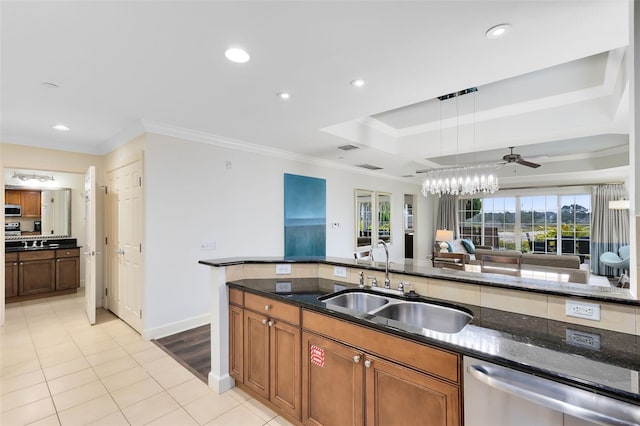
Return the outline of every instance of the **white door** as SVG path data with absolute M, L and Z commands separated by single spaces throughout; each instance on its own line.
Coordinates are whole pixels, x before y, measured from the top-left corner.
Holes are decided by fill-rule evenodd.
M 96 198 L 96 174 L 94 166 L 90 166 L 85 177 L 85 209 L 86 231 L 86 240 L 84 245 L 85 273 L 85 308 L 90 325 L 96 323 Z
M 139 160 L 112 171 L 108 175 L 109 185 L 107 199 L 107 215 L 111 218 L 107 219 L 107 245 L 109 252 L 107 262 L 108 285 L 107 302 L 110 310 L 139 332 L 142 332 L 142 291 L 144 275 L 143 270 L 142 246 L 143 238 L 143 198 L 142 161 Z

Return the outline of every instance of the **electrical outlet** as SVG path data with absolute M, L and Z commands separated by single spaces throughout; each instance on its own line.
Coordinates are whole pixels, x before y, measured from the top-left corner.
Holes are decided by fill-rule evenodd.
M 347 271 L 346 267 L 341 267 L 335 266 L 334 269 L 334 276 L 346 278 L 347 276 Z
M 567 300 L 566 303 L 566 315 L 569 316 L 597 321 L 600 321 L 600 305 L 591 303 L 571 301 Z
M 200 247 L 201 250 L 215 250 L 216 248 L 216 243 L 215 241 L 205 240 L 207 241 L 202 241 Z
M 291 291 L 291 282 L 287 281 L 288 282 L 276 282 L 276 293 L 290 293 Z
M 567 343 L 571 345 L 583 347 L 596 350 L 600 350 L 600 335 L 598 334 L 575 330 L 567 328 L 566 331 L 566 339 Z
M 277 264 L 276 266 L 275 273 L 280 275 L 281 274 L 291 274 L 291 264 Z

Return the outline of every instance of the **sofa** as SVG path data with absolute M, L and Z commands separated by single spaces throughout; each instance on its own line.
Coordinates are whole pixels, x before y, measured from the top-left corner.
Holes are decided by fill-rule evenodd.
M 464 244 L 462 239 L 457 239 L 448 243 L 450 253 L 465 253 L 465 263 L 472 264 L 481 265 L 483 256 L 487 255 L 498 256 L 516 257 L 520 258 L 520 267 L 526 270 L 567 274 L 570 282 L 588 284 L 590 273 L 588 265 L 581 264 L 580 257 L 576 255 L 566 255 L 527 253 L 522 253 L 516 250 L 497 250 L 487 246 L 473 246 L 471 243 L 472 253 L 469 252 L 469 240 Z

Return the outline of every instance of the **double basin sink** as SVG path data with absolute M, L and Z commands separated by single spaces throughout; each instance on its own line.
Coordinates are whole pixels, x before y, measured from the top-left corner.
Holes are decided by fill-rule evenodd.
M 473 318 L 471 314 L 461 309 L 427 302 L 403 300 L 362 291 L 357 291 L 329 295 L 319 299 L 327 304 L 327 308 L 349 313 L 366 314 L 373 320 L 383 320 L 388 325 L 403 328 L 413 328 L 451 334 L 460 332 Z

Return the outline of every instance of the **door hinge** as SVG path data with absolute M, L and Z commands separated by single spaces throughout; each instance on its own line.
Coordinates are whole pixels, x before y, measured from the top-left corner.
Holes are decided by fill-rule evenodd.
M 108 245 L 108 237 L 105 237 L 105 245 Z
M 109 297 L 108 296 L 108 288 L 105 288 L 105 296 Z
M 141 188 L 142 184 L 142 177 L 140 177 L 138 178 L 139 182 L 139 185 Z
M 143 315 L 143 313 L 142 308 L 139 313 L 140 319 L 142 319 Z
M 104 188 L 105 195 L 109 194 L 108 193 L 108 187 L 106 186 L 102 187 Z
M 140 243 L 139 246 L 139 252 L 142 253 L 142 243 Z

